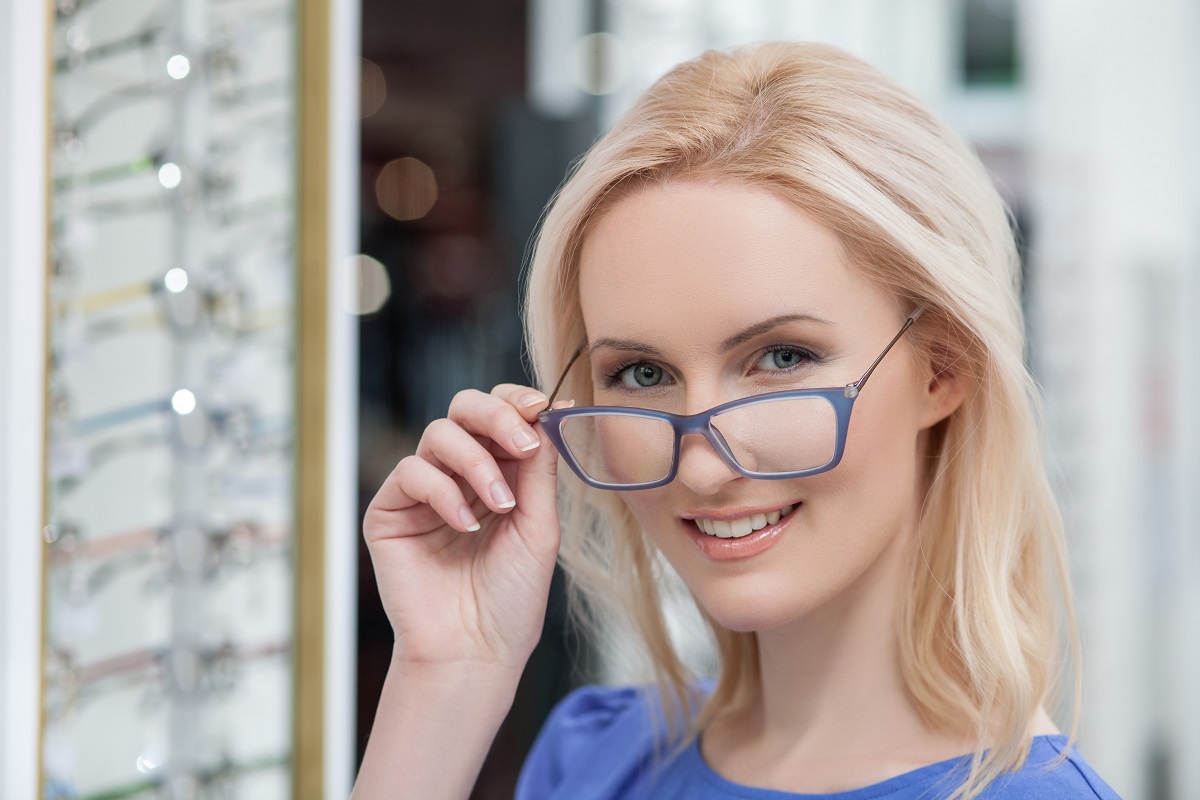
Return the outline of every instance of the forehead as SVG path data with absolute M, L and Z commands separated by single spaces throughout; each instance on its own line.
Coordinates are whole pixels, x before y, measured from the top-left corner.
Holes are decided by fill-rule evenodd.
M 861 313 L 874 291 L 871 285 L 851 269 L 837 235 L 791 203 L 765 189 L 733 183 L 674 182 L 642 188 L 616 202 L 595 223 L 585 239 L 580 258 L 581 305 L 589 338 L 635 335 L 664 341 L 683 336 L 720 339 L 730 330 L 780 313 L 806 313 L 834 320 Z

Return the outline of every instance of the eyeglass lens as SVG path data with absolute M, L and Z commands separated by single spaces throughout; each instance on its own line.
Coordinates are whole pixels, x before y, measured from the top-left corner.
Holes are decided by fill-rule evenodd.
M 832 461 L 836 450 L 837 416 L 834 407 L 827 399 L 817 396 L 768 400 L 735 407 L 713 417 L 712 423 L 739 465 L 747 471 L 766 474 L 795 472 L 822 467 Z M 562 436 L 573 457 L 589 477 L 600 482 L 623 485 L 647 483 L 664 479 L 671 472 L 675 432 L 669 421 L 648 417 L 598 411 L 565 418 L 562 424 Z

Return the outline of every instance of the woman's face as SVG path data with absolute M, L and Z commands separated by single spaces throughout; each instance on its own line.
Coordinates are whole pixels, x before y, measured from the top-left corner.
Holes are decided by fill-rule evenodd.
M 690 415 L 740 397 L 785 389 L 842 386 L 857 380 L 902 326 L 906 311 L 892 294 L 863 279 L 848 262 L 835 234 L 774 193 L 733 183 L 674 182 L 641 189 L 618 201 L 598 219 L 583 243 L 580 288 L 596 405 L 636 405 Z M 952 410 L 953 392 L 914 357 L 905 336 L 883 360 L 856 401 L 843 457 L 837 468 L 805 479 L 751 480 L 733 473 L 702 436 L 684 436 L 677 478 L 666 486 L 621 495 L 646 532 L 715 621 L 733 630 L 762 630 L 802 618 L 901 562 L 916 520 L 921 495 L 919 465 L 924 431 Z M 704 531 L 737 532 L 757 528 L 744 537 L 723 538 Z M 774 512 L 793 508 L 773 525 Z

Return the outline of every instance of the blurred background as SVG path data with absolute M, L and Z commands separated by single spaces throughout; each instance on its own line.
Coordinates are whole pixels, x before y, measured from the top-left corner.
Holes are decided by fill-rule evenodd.
M 573 161 L 666 69 L 707 49 L 776 38 L 830 42 L 868 59 L 917 94 L 974 146 L 1020 223 L 1031 366 L 1048 402 L 1049 458 L 1067 524 L 1085 660 L 1080 751 L 1128 800 L 1200 800 L 1200 226 L 1200 5 L 1190 0 L 452 0 L 429 4 L 398 0 L 54 0 L 48 16 L 12 2 L 0 5 L 0 29 L 8 45 L 0 70 L 0 119 L 32 121 L 0 130 L 0 298 L 8 321 L 0 333 L 0 510 L 5 516 L 0 717 L 6 720 L 0 782 L 24 788 L 22 754 L 38 761 L 41 797 L 344 797 L 364 748 L 393 644 L 357 526 L 377 487 L 459 389 L 526 381 L 517 308 L 528 244 L 547 202 Z M 542 639 L 473 797 L 510 798 L 522 759 L 553 703 L 581 682 L 630 680 L 622 654 L 580 639 L 565 626 L 559 575 Z M 305 304 L 307 257 L 327 271 L 328 304 L 317 315 Z M 45 360 L 29 353 L 45 305 Z M 314 515 L 326 520 L 315 541 L 299 533 Z M 314 784 L 296 769 L 301 763 L 325 764 Z M 41 743 L 21 743 L 33 719 L 41 719 Z M 27 162 L 45 150 L 49 177 Z M 316 418 L 324 446 L 304 438 Z M 45 45 L 27 31 L 49 25 Z
M 544 203 L 573 159 L 669 66 L 709 48 L 771 38 L 826 41 L 862 55 L 918 94 L 974 145 L 1019 220 L 1024 248 L 1031 365 L 1048 398 L 1052 466 L 1067 520 L 1086 656 L 1080 749 L 1124 798 L 1200 798 L 1200 647 L 1199 393 L 1200 223 L 1200 7 L 1189 0 L 1151 3 L 990 0 L 560 0 L 415 4 L 365 0 L 362 47 L 362 251 L 382 264 L 391 286 L 391 298 L 361 321 L 361 482 L 364 502 L 428 421 L 442 414 L 456 389 L 522 379 L 516 306 L 521 259 Z M 480 783 L 478 797 L 508 797 L 519 761 L 549 704 L 569 686 L 604 671 L 605 653 L 588 661 L 594 672 L 571 671 L 572 649 L 553 613 L 522 694 Z M 360 572 L 359 733 L 361 747 L 389 652 L 386 621 L 375 605 L 365 559 Z

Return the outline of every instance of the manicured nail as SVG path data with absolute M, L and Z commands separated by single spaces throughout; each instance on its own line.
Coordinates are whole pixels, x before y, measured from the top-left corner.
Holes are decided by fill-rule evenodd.
M 520 404 L 522 408 L 528 408 L 547 402 L 548 400 L 547 396 L 539 392 L 534 392 L 524 395 L 521 399 Z
M 490 486 L 490 490 L 493 500 L 499 508 L 510 508 L 516 506 L 516 501 L 504 481 L 500 480 L 496 480 Z
M 521 425 L 514 430 L 512 437 L 515 445 L 522 451 L 528 451 L 540 446 L 540 440 L 528 427 Z
M 572 400 L 563 400 L 557 401 L 554 405 L 554 409 L 561 409 L 570 408 L 575 406 L 575 402 L 572 398 Z
M 481 527 L 479 523 L 471 510 L 468 506 L 464 505 L 460 508 L 459 514 L 460 520 L 465 529 L 471 532 L 478 531 Z

